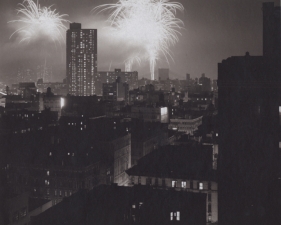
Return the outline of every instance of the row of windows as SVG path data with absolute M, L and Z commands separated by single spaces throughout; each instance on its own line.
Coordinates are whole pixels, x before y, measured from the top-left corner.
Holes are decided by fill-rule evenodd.
M 187 188 L 187 183 L 186 181 L 182 181 L 180 182 L 176 180 L 172 180 L 171 183 L 171 187 L 177 188 L 175 187 Z M 204 186 L 203 182 L 197 182 L 197 186 L 195 188 L 193 181 L 190 181 L 190 189 L 193 189 L 204 190 Z M 152 178 L 146 178 L 146 185 L 152 185 Z M 156 186 L 160 185 L 159 179 L 157 178 L 155 178 L 155 182 L 154 185 Z M 162 186 L 166 186 L 166 182 L 165 179 L 161 179 L 161 184 Z M 208 182 L 208 190 L 211 190 L 211 182 Z M 138 184 L 141 184 L 141 177 L 138 177 Z M 134 185 L 134 177 L 132 177 L 132 182 Z

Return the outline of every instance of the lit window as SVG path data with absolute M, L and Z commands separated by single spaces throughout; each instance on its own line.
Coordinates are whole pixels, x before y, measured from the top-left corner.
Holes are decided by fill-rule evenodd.
M 132 208 L 136 208 L 136 206 L 134 205 L 132 205 Z
M 216 137 L 218 137 L 218 133 L 216 133 Z
M 173 218 L 173 212 L 171 212 L 170 215 L 170 219 L 172 222 Z
M 52 156 L 52 152 L 51 153 L 50 151 L 49 156 Z
M 72 153 L 72 156 L 74 156 L 74 153 Z
M 67 154 L 70 155 L 70 153 Z
M 49 170 L 48 172 L 47 170 L 47 176 L 51 175 L 50 174 Z
M 180 212 L 178 212 L 180 211 L 176 212 L 176 220 L 179 221 L 180 221 Z
M 172 181 L 172 187 L 176 187 L 177 185 L 177 181 Z
M 198 188 L 199 186 L 199 190 L 203 190 L 203 184 L 204 183 L 200 182 Z
M 181 186 L 182 188 L 186 188 L 186 181 L 182 181 L 182 185 Z

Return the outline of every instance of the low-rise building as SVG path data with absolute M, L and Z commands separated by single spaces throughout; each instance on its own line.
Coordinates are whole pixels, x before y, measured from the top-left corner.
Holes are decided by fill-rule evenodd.
M 199 116 L 201 117 L 192 118 L 188 118 L 180 119 L 181 118 L 175 119 L 170 119 L 170 122 L 168 128 L 172 130 L 176 130 L 180 132 L 184 132 L 188 134 L 193 134 L 194 131 L 198 130 L 198 127 L 202 124 L 202 120 L 203 116 Z
M 211 146 L 194 145 L 194 143 L 188 146 L 166 146 L 154 151 L 140 159 L 136 165 L 126 171 L 130 177 L 129 185 L 133 186 L 136 185 L 144 185 L 153 187 L 159 189 L 175 190 L 185 192 L 202 193 L 206 193 L 205 206 L 205 223 L 214 223 L 218 221 L 218 190 L 216 174 L 216 170 L 213 169 L 213 151 Z
M 132 118 L 143 119 L 144 121 L 151 122 L 156 122 L 167 123 L 169 122 L 168 109 L 167 107 L 148 107 L 136 106 L 132 106 L 131 109 L 131 116 Z

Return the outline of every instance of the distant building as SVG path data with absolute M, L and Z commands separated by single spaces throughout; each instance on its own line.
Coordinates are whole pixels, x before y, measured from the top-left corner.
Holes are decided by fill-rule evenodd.
M 82 29 L 80 23 L 71 23 L 66 35 L 66 46 L 67 52 L 66 56 L 68 92 L 69 94 L 77 96 L 89 96 L 95 94 L 95 83 L 94 78 L 97 73 L 97 29 Z
M 33 95 L 36 95 L 37 89 L 34 82 L 22 82 L 20 83 L 19 84 L 19 90 L 20 94 L 22 97 L 23 98 L 29 98 Z
M 115 69 L 115 71 L 99 71 L 96 76 L 95 79 L 96 94 L 98 95 L 102 95 L 102 87 L 103 83 L 113 83 L 117 80 L 118 76 L 122 82 L 128 84 L 129 86 L 129 90 L 132 90 L 138 88 L 138 72 L 134 71 L 135 72 L 122 72 L 121 69 Z
M 61 110 L 64 105 L 64 103 L 65 99 L 58 95 L 54 95 L 51 91 L 51 88 L 47 88 L 47 92 L 43 94 L 43 109 L 49 109 L 51 111 L 57 112 L 58 114 L 58 118 L 60 118 L 61 114 Z
M 206 77 L 205 76 L 204 72 L 201 77 L 200 77 L 198 82 L 199 82 L 200 87 L 201 85 L 201 91 L 204 92 L 210 92 L 211 90 L 211 79 Z
M 68 92 L 67 92 L 68 90 L 67 85 L 65 80 L 62 82 L 43 82 L 43 79 L 38 79 L 36 86 L 37 86 L 38 90 L 38 92 L 42 92 L 40 93 L 46 92 L 48 87 L 50 87 L 55 95 L 59 95 L 66 96 Z
M 159 68 L 158 71 L 159 80 L 165 80 L 169 79 L 169 69 L 167 68 Z
M 132 106 L 131 109 L 131 117 L 134 118 L 143 119 L 144 121 L 151 122 L 155 122 L 168 123 L 169 121 L 168 108 L 166 107 L 146 107 L 136 106 Z
M 128 102 L 129 86 L 127 83 L 121 82 L 123 81 L 119 78 L 121 77 L 117 77 L 116 81 L 112 83 L 104 83 L 103 86 L 103 99 L 106 101 L 123 101 Z
M 169 129 L 176 130 L 180 132 L 184 132 L 188 134 L 193 134 L 194 131 L 198 130 L 198 128 L 202 123 L 202 115 L 201 117 L 186 119 L 179 119 L 181 118 L 175 119 L 170 119 L 169 128 Z

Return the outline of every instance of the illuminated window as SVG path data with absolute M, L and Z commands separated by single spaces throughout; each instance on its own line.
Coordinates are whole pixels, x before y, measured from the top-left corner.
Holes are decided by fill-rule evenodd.
M 50 174 L 49 170 L 48 172 L 47 170 L 47 176 L 51 175 Z
M 132 205 L 132 208 L 136 208 L 136 206 L 134 205 Z
M 176 220 L 179 221 L 180 221 L 180 212 L 178 212 L 180 211 L 176 212 Z
M 49 156 L 52 156 L 52 152 L 51 153 L 50 151 Z
M 186 181 L 182 181 L 181 183 L 181 187 L 184 188 L 186 188 Z
M 176 187 L 177 185 L 177 181 L 172 181 L 172 187 Z
M 171 212 L 170 215 L 170 219 L 172 222 L 173 218 L 173 212 Z
M 199 190 L 203 190 L 203 183 L 201 182 L 198 183 L 198 188 Z

